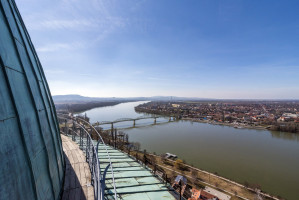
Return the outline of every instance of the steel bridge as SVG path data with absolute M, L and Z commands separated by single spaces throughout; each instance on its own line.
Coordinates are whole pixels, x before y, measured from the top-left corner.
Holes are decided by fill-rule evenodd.
M 153 124 L 156 124 L 157 123 L 157 119 L 163 117 L 161 116 L 148 116 L 150 117 L 145 116 L 144 117 L 132 118 L 122 118 L 112 121 L 103 121 L 94 123 L 93 126 L 98 126 L 107 124 L 111 124 L 111 129 L 113 129 L 113 125 L 117 123 L 129 121 L 132 121 L 133 123 L 133 127 L 137 126 L 136 125 L 136 121 L 140 120 L 149 119 L 154 119 Z M 178 119 L 176 116 L 168 116 L 169 118 L 169 122 L 172 121 L 174 121 Z

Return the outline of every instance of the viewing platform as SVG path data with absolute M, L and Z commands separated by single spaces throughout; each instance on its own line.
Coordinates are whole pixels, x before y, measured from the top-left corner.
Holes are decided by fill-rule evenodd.
M 91 137 L 83 137 L 83 125 L 80 130 L 78 129 L 81 125 L 77 123 L 73 128 L 66 129 L 68 134 L 61 134 L 66 163 L 66 173 L 64 187 L 63 200 L 74 199 L 83 200 L 88 199 L 109 199 L 140 200 L 153 200 L 158 199 L 173 200 L 177 199 L 173 195 L 174 190 L 169 188 L 164 182 L 154 175 L 151 170 L 127 154 L 95 140 L 87 139 Z M 97 156 L 98 164 L 94 165 L 96 161 L 95 156 Z M 91 157 L 91 151 L 97 153 Z M 100 168 L 100 172 L 96 170 Z M 84 130 L 87 132 L 88 128 Z M 99 178 L 96 177 L 98 173 Z M 94 168 L 98 165 L 97 169 Z

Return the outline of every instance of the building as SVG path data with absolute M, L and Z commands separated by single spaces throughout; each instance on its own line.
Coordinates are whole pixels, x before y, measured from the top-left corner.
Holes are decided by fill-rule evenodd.
M 192 189 L 192 194 L 191 198 L 187 199 L 190 200 L 221 200 L 216 196 L 211 194 L 201 189 L 202 190 Z
M 203 190 L 198 190 L 193 188 L 191 192 L 192 192 L 192 194 L 191 198 L 188 198 L 188 200 L 199 200 L 200 199 L 201 191 Z

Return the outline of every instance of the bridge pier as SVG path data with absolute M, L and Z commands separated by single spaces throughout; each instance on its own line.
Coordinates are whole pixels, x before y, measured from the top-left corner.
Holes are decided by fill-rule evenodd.
M 154 118 L 154 124 L 156 124 L 157 120 L 157 118 Z
M 112 122 L 111 124 L 111 130 L 113 130 L 114 129 L 113 124 Z
M 134 128 L 136 124 L 136 120 L 133 120 L 133 126 Z

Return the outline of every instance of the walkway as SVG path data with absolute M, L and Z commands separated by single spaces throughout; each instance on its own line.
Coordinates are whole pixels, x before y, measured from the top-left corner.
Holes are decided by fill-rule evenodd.
M 113 167 L 115 186 L 114 186 L 113 181 L 112 171 L 111 167 L 107 168 L 106 178 L 103 177 L 106 186 L 104 194 L 104 199 L 114 199 L 115 194 L 114 191 L 114 187 L 116 188 L 117 199 L 128 200 L 175 200 L 175 197 L 171 193 L 166 185 L 162 183 L 159 179 L 152 174 L 150 170 L 126 154 L 109 146 L 99 144 L 98 157 L 100 164 L 101 173 L 104 177 L 104 169 L 110 164 L 109 155 Z M 89 168 L 85 160 L 84 151 L 86 150 L 87 140 L 81 137 L 81 146 L 82 152 L 79 148 L 80 139 L 78 131 L 71 131 L 72 135 L 64 136 L 66 135 L 61 135 L 64 151 L 69 161 L 67 161 L 67 168 L 64 194 L 62 199 L 93 199 L 93 187 L 89 187 L 91 180 L 91 176 Z M 93 140 L 93 143 L 96 148 L 97 145 L 97 141 Z
M 109 146 L 107 146 L 108 151 L 110 156 L 114 172 L 115 182 L 117 194 L 117 199 L 128 200 L 171 200 L 175 200 L 175 199 L 164 184 L 154 176 L 151 172 L 125 153 L 116 150 Z M 106 184 L 105 199 L 114 199 L 113 186 L 112 182 L 111 168 L 109 168 L 106 177 Z M 106 149 L 104 145 L 99 145 L 99 156 L 101 169 L 102 173 L 106 167 L 109 163 L 109 158 L 108 160 Z M 76 154 L 81 154 L 80 158 L 83 157 L 85 158 L 81 150 L 78 149 L 78 145 L 74 142 L 71 142 L 71 148 L 76 145 L 76 150 L 72 151 L 72 156 L 68 156 L 71 158 L 76 156 Z M 62 135 L 63 140 L 71 141 L 71 136 L 67 137 Z M 84 159 L 85 170 L 86 174 L 88 168 L 87 164 Z M 79 143 L 79 137 L 75 135 L 76 142 Z M 90 184 L 90 172 L 87 179 Z M 89 197 L 91 191 L 88 190 L 88 195 L 84 195 Z M 95 146 L 98 142 L 93 141 Z M 73 199 L 70 197 L 72 192 L 70 192 L 69 199 Z M 69 141 L 67 144 L 70 145 Z M 86 144 L 84 141 L 84 145 Z M 68 151 L 68 155 L 70 154 Z M 84 186 L 83 189 L 84 192 Z
M 116 188 L 119 199 L 130 200 L 169 200 L 176 200 L 169 192 L 167 187 L 156 178 L 152 173 L 126 154 L 107 146 L 108 151 L 110 155 L 114 173 Z M 106 193 L 105 197 L 108 199 L 113 199 L 113 189 L 111 171 L 109 169 L 106 178 Z M 102 172 L 108 164 L 109 158 L 108 160 L 107 155 L 104 144 L 99 147 L 99 156 L 101 164 Z
M 63 149 L 65 156 L 66 166 L 64 186 L 64 192 L 63 190 L 62 200 L 94 200 L 94 191 L 91 185 L 91 175 L 89 167 L 87 163 L 86 164 L 86 159 L 84 153 L 80 150 L 78 145 L 69 137 L 65 136 L 61 134 Z

